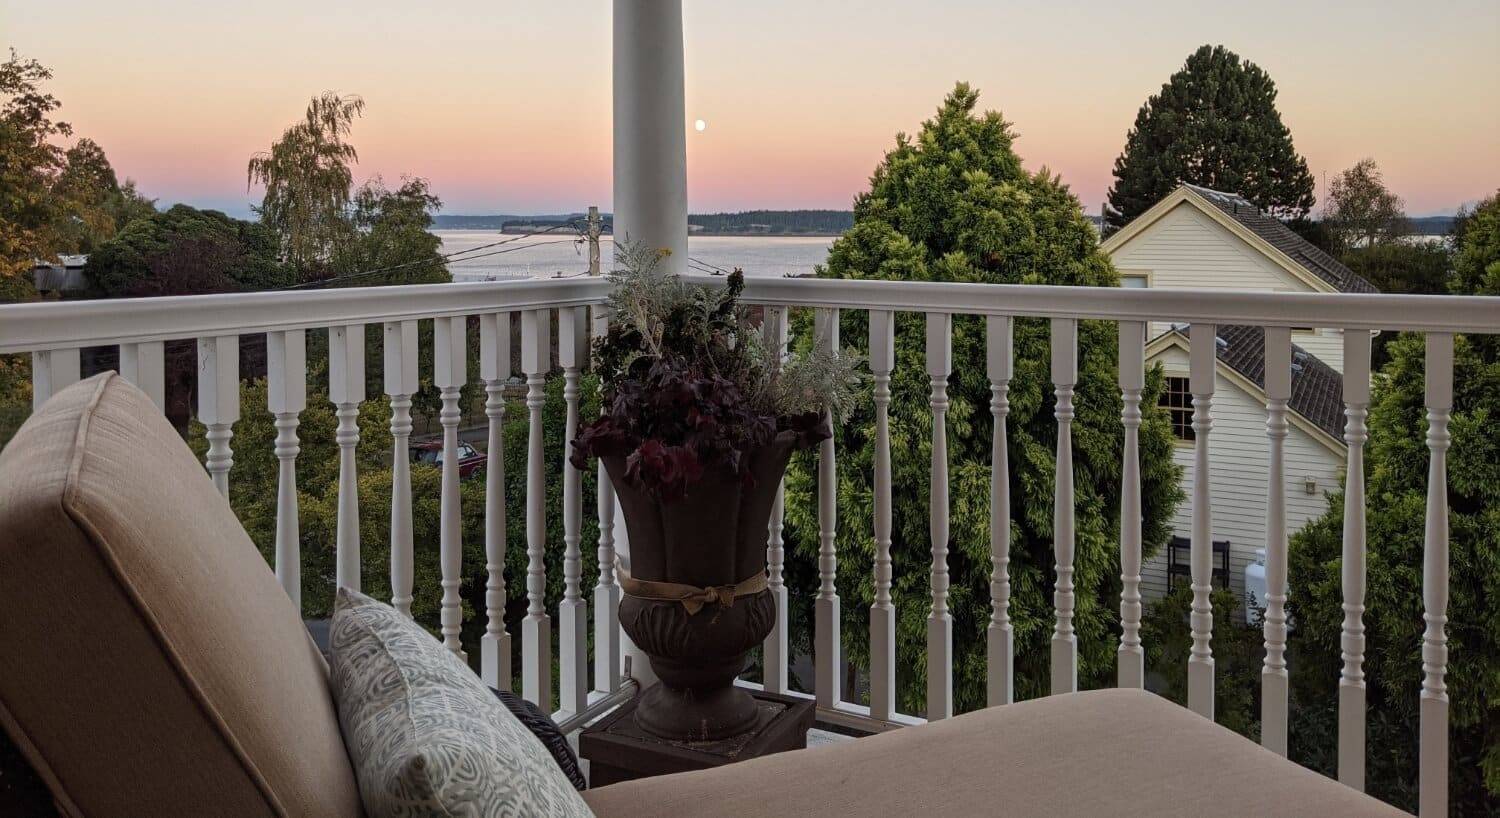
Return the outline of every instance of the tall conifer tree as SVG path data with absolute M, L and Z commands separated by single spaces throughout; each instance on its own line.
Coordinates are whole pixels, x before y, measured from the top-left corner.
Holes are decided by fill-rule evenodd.
M 1264 70 L 1221 46 L 1204 45 L 1188 58 L 1184 66 L 1142 105 L 1114 167 L 1115 182 L 1108 194 L 1106 230 L 1116 231 L 1162 199 L 1183 182 L 1240 194 L 1272 214 L 1289 221 L 1304 219 L 1314 204 L 1314 182 L 1303 157 L 1299 155 L 1277 109 L 1275 84 Z

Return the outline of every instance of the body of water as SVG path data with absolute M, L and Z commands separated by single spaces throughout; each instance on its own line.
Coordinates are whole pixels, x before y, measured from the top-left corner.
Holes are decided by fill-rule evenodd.
M 575 241 L 573 236 L 557 234 L 518 236 L 483 230 L 433 230 L 443 243 L 440 252 L 447 254 L 474 249 L 469 256 L 450 260 L 447 267 L 457 282 L 496 278 L 549 276 L 559 273 L 566 275 L 586 272 L 588 264 L 587 242 Z M 779 276 L 811 274 L 815 266 L 825 262 L 832 237 L 764 237 L 700 236 L 689 238 L 689 257 L 707 267 L 742 268 L 748 276 Z M 613 263 L 614 247 L 611 236 L 601 238 L 601 264 L 607 272 Z M 509 243 L 483 249 L 475 249 L 502 241 Z

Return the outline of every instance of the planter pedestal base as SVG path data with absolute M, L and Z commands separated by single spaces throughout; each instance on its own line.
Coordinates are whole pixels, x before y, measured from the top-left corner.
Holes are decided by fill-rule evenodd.
M 710 742 L 733 737 L 755 728 L 760 717 L 760 707 L 749 691 L 733 685 L 709 690 L 670 687 L 658 682 L 641 694 L 634 720 L 641 729 L 661 739 L 674 740 L 687 735 L 694 741 Z
M 663 739 L 694 742 L 723 740 L 756 726 L 756 705 L 747 691 L 733 684 L 745 667 L 748 652 L 763 642 L 775 623 L 775 605 L 767 589 L 734 600 L 732 605 L 709 604 L 690 614 L 681 603 L 642 599 L 626 593 L 619 608 L 620 625 L 637 647 L 649 657 L 652 669 L 660 682 L 644 692 L 637 702 L 635 721 L 643 730 Z
M 747 695 L 755 705 L 756 721 L 753 729 L 728 739 L 708 742 L 674 741 L 659 738 L 642 729 L 635 719 L 636 706 L 657 687 L 652 687 L 580 734 L 578 744 L 579 756 L 589 761 L 590 787 L 600 787 L 623 781 L 719 766 L 788 750 L 805 748 L 807 733 L 814 723 L 815 703 L 811 700 L 736 688 Z

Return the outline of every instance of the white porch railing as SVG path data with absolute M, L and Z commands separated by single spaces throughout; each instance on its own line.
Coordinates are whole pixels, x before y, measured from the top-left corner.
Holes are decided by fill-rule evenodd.
M 1287 734 L 1285 479 L 1282 452 L 1289 392 L 1291 326 L 1426 333 L 1430 469 L 1423 574 L 1424 620 L 1420 745 L 1420 796 L 1423 815 L 1447 813 L 1447 648 L 1448 546 L 1445 456 L 1450 434 L 1454 333 L 1500 334 L 1500 298 L 1150 290 L 800 279 L 749 279 L 743 300 L 767 307 L 766 337 L 785 344 L 788 308 L 813 308 L 830 344 L 842 310 L 866 310 L 876 415 L 874 603 L 870 609 L 871 705 L 841 701 L 835 446 L 823 444 L 818 472 L 819 580 L 815 601 L 816 698 L 821 719 L 878 730 L 922 721 L 895 709 L 895 620 L 890 598 L 891 470 L 888 415 L 896 312 L 925 313 L 933 430 L 931 477 L 931 606 L 928 618 L 928 715 L 938 719 L 952 714 L 952 622 L 947 603 L 948 500 L 945 419 L 953 315 L 985 315 L 994 436 L 991 490 L 991 615 L 987 626 L 988 703 L 1007 704 L 1013 697 L 1014 652 L 1009 613 L 1009 486 L 1005 437 L 1014 317 L 1050 318 L 1058 440 L 1055 504 L 1056 615 L 1051 647 L 1052 692 L 1076 690 L 1078 665 L 1072 590 L 1074 511 L 1070 437 L 1077 372 L 1077 321 L 1108 320 L 1119 324 L 1119 384 L 1123 400 L 1120 686 L 1142 687 L 1140 479 L 1137 448 L 1147 325 L 1155 320 L 1191 323 L 1196 475 L 1208 475 L 1217 325 L 1265 326 L 1268 429 L 1267 577 L 1262 732 L 1266 747 L 1285 754 Z M 490 685 L 509 686 L 511 648 L 503 623 L 505 538 L 501 384 L 511 376 L 510 323 L 518 312 L 530 420 L 527 485 L 527 612 L 521 626 L 523 694 L 552 710 L 552 620 L 545 606 L 546 546 L 545 473 L 549 466 L 564 468 L 564 596 L 557 615 L 561 674 L 558 717 L 572 728 L 634 684 L 622 677 L 613 545 L 613 503 L 601 478 L 597 585 L 593 590 L 594 673 L 589 676 L 588 605 L 581 583 L 581 476 L 568 465 L 543 463 L 543 384 L 551 368 L 550 329 L 556 320 L 569 433 L 576 428 L 590 308 L 596 330 L 607 283 L 586 278 L 0 306 L 0 353 L 31 353 L 36 404 L 80 377 L 80 349 L 118 344 L 122 373 L 163 404 L 163 341 L 196 338 L 199 355 L 198 417 L 208 429 L 207 471 L 223 492 L 231 475 L 233 429 L 239 417 L 238 335 L 268 332 L 269 408 L 275 415 L 280 476 L 275 569 L 294 600 L 300 591 L 296 493 L 297 423 L 306 401 L 306 330 L 330 329 L 330 400 L 338 406 L 340 469 L 336 566 L 340 583 L 358 582 L 358 504 L 353 492 L 357 407 L 364 390 L 363 327 L 383 324 L 385 385 L 394 444 L 391 527 L 393 604 L 409 611 L 413 584 L 412 495 L 405 451 L 417 378 L 417 321 L 436 321 L 435 382 L 442 395 L 441 632 L 446 645 L 460 651 L 457 396 L 466 379 L 464 319 L 478 316 L 489 434 L 485 539 L 487 582 L 480 673 Z M 1364 788 L 1364 493 L 1361 466 L 1369 392 L 1370 334 L 1350 331 L 1345 336 L 1344 394 L 1349 452 L 1343 550 L 1344 627 L 1339 706 L 1339 779 L 1358 790 Z M 1191 546 L 1192 605 L 1189 707 L 1213 718 L 1211 500 L 1206 479 L 1195 481 Z M 781 616 L 764 649 L 765 688 L 787 693 L 786 594 L 780 501 L 768 530 L 768 572 Z M 708 287 L 723 279 L 696 277 Z

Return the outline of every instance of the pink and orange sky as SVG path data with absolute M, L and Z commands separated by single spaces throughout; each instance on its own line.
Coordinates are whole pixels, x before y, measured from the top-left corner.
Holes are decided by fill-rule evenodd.
M 958 79 L 969 81 L 1016 126 L 1026 165 L 1059 171 L 1090 212 L 1097 212 L 1111 181 L 1112 163 L 1138 108 L 1200 43 L 1222 43 L 1268 70 L 1279 86 L 1279 109 L 1319 183 L 1363 157 L 1374 157 L 1413 215 L 1447 213 L 1500 187 L 1500 4 L 1496 0 L 1368 2 L 1015 2 L 868 0 L 686 0 L 687 119 L 705 119 L 707 130 L 688 134 L 690 202 L 694 212 L 758 208 L 847 207 L 899 130 L 914 131 Z M 53 68 L 64 119 L 103 145 L 117 168 L 163 205 L 181 201 L 246 215 L 259 192 L 245 190 L 245 159 L 268 146 L 319 91 L 361 94 L 369 105 L 353 136 L 362 158 L 355 176 L 427 176 L 449 213 L 541 213 L 610 205 L 610 3 L 605 0 L 412 3 L 386 0 L 261 0 L 245 3 L 0 0 L 0 42 Z

